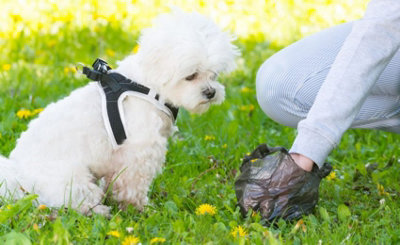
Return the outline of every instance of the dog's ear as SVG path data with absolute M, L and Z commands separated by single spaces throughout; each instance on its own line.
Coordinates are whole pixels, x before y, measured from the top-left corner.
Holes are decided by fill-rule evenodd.
M 233 38 L 229 33 L 223 31 L 211 20 L 195 12 L 189 13 L 176 9 L 173 13 L 163 14 L 159 15 L 154 21 L 152 27 L 143 30 L 139 39 L 140 48 L 137 54 L 142 67 L 147 70 L 145 73 L 153 83 L 164 84 L 170 81 L 176 81 L 180 80 L 179 76 L 189 75 L 184 73 L 189 70 L 200 65 L 218 72 L 228 72 L 235 69 L 235 59 L 240 53 L 237 47 L 232 44 Z

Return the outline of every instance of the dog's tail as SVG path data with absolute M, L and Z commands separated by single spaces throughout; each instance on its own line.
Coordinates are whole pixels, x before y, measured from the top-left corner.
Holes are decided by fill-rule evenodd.
M 23 190 L 20 185 L 17 179 L 18 174 L 15 167 L 16 163 L 11 160 L 8 159 L 1 156 L 0 157 L 0 195 L 1 197 L 12 198 L 19 198 L 22 194 L 23 196 Z

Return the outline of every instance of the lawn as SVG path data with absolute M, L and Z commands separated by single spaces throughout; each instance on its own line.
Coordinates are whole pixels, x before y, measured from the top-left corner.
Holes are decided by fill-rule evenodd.
M 305 35 L 335 24 L 360 17 L 367 1 L 289 1 L 225 1 L 209 3 L 202 1 L 175 1 L 176 5 L 208 14 L 238 36 L 236 42 L 243 55 L 237 60 L 238 70 L 220 79 L 227 89 L 226 101 L 222 105 L 213 107 L 204 115 L 193 115 L 181 109 L 177 122 L 179 130 L 170 140 L 166 164 L 162 174 L 155 179 L 151 187 L 149 204 L 142 213 L 131 207 L 121 211 L 113 201 L 105 201 L 113 207 L 111 219 L 97 215 L 86 217 L 71 209 L 55 209 L 41 205 L 32 194 L 16 202 L 0 198 L 0 243 L 15 244 L 127 244 L 131 243 L 154 244 L 269 244 L 341 244 L 400 243 L 400 202 L 398 198 L 400 192 L 399 141 L 399 136 L 385 132 L 361 130 L 350 130 L 345 134 L 341 143 L 328 159 L 334 167 L 333 174 L 321 182 L 319 203 L 313 213 L 296 222 L 276 221 L 276 226 L 266 227 L 257 213 L 244 218 L 239 213 L 233 186 L 238 175 L 242 157 L 261 143 L 289 147 L 296 134 L 296 130 L 275 123 L 260 110 L 255 97 L 255 75 L 260 64 L 275 52 Z M 28 124 L 46 105 L 69 94 L 73 89 L 87 84 L 88 80 L 74 70 L 74 64 L 78 62 L 89 64 L 97 57 L 103 57 L 115 68 L 116 61 L 133 52 L 140 29 L 148 25 L 152 16 L 167 9 L 158 1 L 133 1 L 129 3 L 102 1 L 101 5 L 95 2 L 73 1 L 66 3 L 49 3 L 37 0 L 23 6 L 8 1 L 0 0 L 0 110 L 0 154 L 7 156 L 14 147 L 19 136 L 26 129 Z M 202 214 L 202 209 L 210 212 Z M 260 3 L 264 8 L 257 8 Z

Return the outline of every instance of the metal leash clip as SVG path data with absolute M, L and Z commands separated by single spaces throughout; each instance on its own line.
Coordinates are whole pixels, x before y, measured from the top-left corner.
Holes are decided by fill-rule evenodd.
M 84 74 L 83 71 L 83 69 L 85 66 L 83 63 L 79 62 L 75 64 L 75 68 L 78 73 L 83 74 Z

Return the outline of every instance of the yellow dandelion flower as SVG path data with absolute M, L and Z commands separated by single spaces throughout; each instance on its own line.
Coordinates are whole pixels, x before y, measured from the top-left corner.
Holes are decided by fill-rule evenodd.
M 253 159 L 249 162 L 253 163 L 257 161 L 259 159 Z
M 65 14 L 61 16 L 57 16 L 55 19 L 61 22 L 68 23 L 66 22 L 71 22 L 74 18 L 74 16 L 70 13 L 66 13 L 68 14 Z
M 44 210 L 48 207 L 47 206 L 42 204 L 43 205 L 39 205 L 38 208 L 40 210 Z
M 19 14 L 10 14 L 10 16 L 14 22 L 18 22 L 23 20 L 22 16 Z
M 48 25 L 43 22 L 38 22 L 37 25 L 37 29 L 42 29 L 48 26 Z
M 30 117 L 32 116 L 32 112 L 29 110 L 26 109 L 22 109 L 20 110 L 16 113 L 17 117 L 21 119 L 25 119 Z
M 204 7 L 206 6 L 206 1 L 200 1 L 199 4 L 199 6 L 203 8 Z
M 138 244 L 140 242 L 139 238 L 136 237 L 131 235 L 132 236 L 128 236 L 123 240 L 122 245 L 131 245 Z
M 336 179 L 336 172 L 333 171 L 325 178 L 330 181 Z
M 111 57 L 114 57 L 115 55 L 115 51 L 114 51 L 110 49 L 106 49 L 106 54 Z
M 113 15 L 111 15 L 107 17 L 107 21 L 110 23 L 116 22 L 117 19 L 114 13 Z
M 9 64 L 3 64 L 2 67 L 3 70 L 6 71 L 10 70 L 11 69 L 11 65 Z
M 225 144 L 221 146 L 223 147 L 221 148 L 226 149 L 227 148 L 227 144 Z
M 92 18 L 94 20 L 96 20 L 100 18 L 104 18 L 105 20 L 105 16 L 97 14 L 98 13 L 93 13 Z
M 38 109 L 34 109 L 32 112 L 33 115 L 37 115 L 38 114 L 44 110 L 43 108 L 36 108 Z
M 139 49 L 139 47 L 141 46 L 137 45 L 133 48 L 132 52 L 135 53 L 137 53 Z
M 247 87 L 242 87 L 241 92 L 244 93 L 249 93 L 253 92 L 253 90 Z
M 210 141 L 215 140 L 215 136 L 210 135 L 206 135 L 204 139 L 207 141 Z
M 239 107 L 240 112 L 241 111 L 245 111 L 252 112 L 255 108 L 256 107 L 252 104 L 248 105 L 243 105 Z
M 250 112 L 254 110 L 255 108 L 256 107 L 252 104 L 248 106 L 248 109 Z
M 150 244 L 159 243 L 163 243 L 167 240 L 165 238 L 159 237 L 154 237 L 156 238 L 152 238 L 150 241 Z
M 9 211 L 12 207 L 11 205 L 7 205 L 6 207 Z
M 32 228 L 34 229 L 32 230 L 39 231 L 39 227 L 38 224 L 34 223 Z
M 247 233 L 240 225 L 236 227 L 232 230 L 231 235 L 236 238 L 237 237 L 243 237 L 247 236 Z
M 75 67 L 65 67 L 64 70 L 65 75 L 66 74 L 71 73 L 76 73 L 76 71 Z
M 196 210 L 196 214 L 199 215 L 203 215 L 208 214 L 212 216 L 216 214 L 216 207 L 212 205 L 208 204 L 201 204 Z
M 107 235 L 119 238 L 121 236 L 119 232 L 117 231 L 109 231 L 107 234 Z

